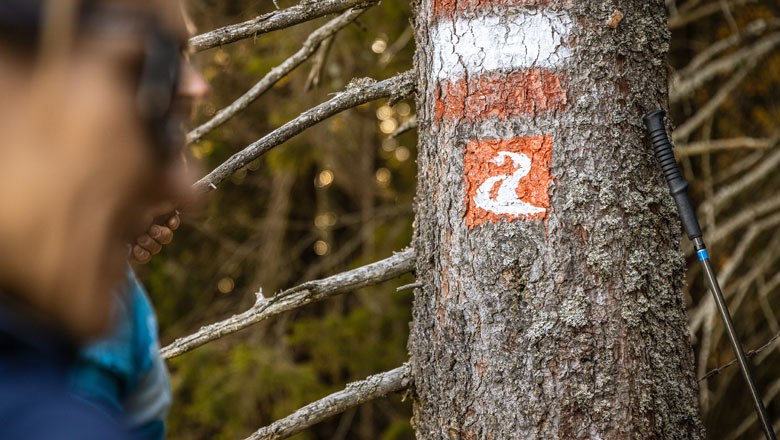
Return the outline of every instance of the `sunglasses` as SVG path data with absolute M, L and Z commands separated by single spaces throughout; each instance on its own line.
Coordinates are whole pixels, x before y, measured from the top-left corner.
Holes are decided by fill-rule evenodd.
M 137 115 L 146 127 L 153 148 L 158 159 L 166 163 L 172 161 L 180 154 L 185 135 L 182 123 L 175 110 L 175 101 L 182 65 L 182 45 L 178 39 L 164 28 L 155 17 L 141 10 L 89 1 L 83 1 L 80 6 L 77 26 L 79 33 L 88 38 L 91 31 L 110 28 L 127 27 L 142 38 L 143 50 L 141 66 L 136 83 L 135 104 Z M 14 47 L 33 50 L 38 47 L 43 19 L 44 0 L 0 0 L 0 36 Z

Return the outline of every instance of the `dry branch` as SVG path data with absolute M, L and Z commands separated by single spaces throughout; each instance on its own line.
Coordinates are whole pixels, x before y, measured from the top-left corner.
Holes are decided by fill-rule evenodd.
M 395 138 L 408 131 L 417 128 L 418 124 L 417 116 L 414 115 L 404 122 L 394 131 L 389 135 L 389 138 Z
M 773 143 L 772 138 L 764 138 L 738 137 L 740 138 L 719 139 L 715 140 L 692 142 L 686 144 L 678 145 L 675 149 L 676 155 L 680 157 L 701 155 L 705 154 L 709 154 L 725 150 L 742 149 L 766 149 L 771 147 Z
M 288 416 L 260 429 L 250 436 L 247 440 L 274 440 L 287 438 L 312 426 L 330 417 L 367 402 L 408 388 L 411 383 L 411 369 L 408 363 L 390 371 L 370 376 L 366 379 L 348 384 L 345 389 L 303 407 Z
M 394 100 L 401 99 L 413 93 L 416 79 L 413 71 L 409 71 L 379 82 L 368 79 L 355 80 L 344 90 L 328 101 L 306 111 L 299 116 L 233 155 L 229 159 L 194 184 L 195 188 L 204 191 L 215 189 L 217 184 L 255 159 L 310 127 L 340 112 L 374 100 L 389 97 Z
M 752 224 L 745 233 L 741 234 L 740 243 L 735 251 L 731 252 L 722 272 L 718 276 L 718 280 L 721 285 L 725 286 L 724 295 L 730 302 L 729 307 L 734 314 L 739 305 L 730 299 L 737 293 L 741 294 L 747 292 L 751 284 L 760 276 L 765 273 L 780 255 L 777 251 L 778 236 L 767 244 L 766 247 L 751 266 L 750 270 L 738 280 L 733 283 L 729 283 L 734 271 L 741 263 L 751 243 L 762 233 L 780 223 L 780 214 L 774 214 Z M 689 330 L 693 335 L 703 324 L 708 326 L 710 330 L 705 330 L 705 338 L 713 339 L 714 318 L 717 312 L 713 298 L 709 294 L 699 302 L 697 306 L 689 311 Z M 706 368 L 706 356 L 702 356 L 700 367 L 702 371 Z M 708 343 L 702 342 L 703 349 Z
M 683 12 L 683 8 L 680 8 L 680 13 L 670 17 L 668 20 L 668 25 L 670 29 L 678 29 L 703 18 L 717 13 L 723 10 L 723 2 L 712 2 L 695 9 L 691 8 Z M 755 0 L 732 0 L 734 1 L 727 2 L 726 5 L 743 5 L 749 3 L 755 3 Z
M 684 123 L 677 127 L 673 134 L 673 141 L 677 141 L 687 139 L 692 133 L 713 116 L 720 106 L 732 92 L 736 89 L 755 66 L 758 60 L 756 59 L 751 59 L 720 88 L 717 93 L 702 106 L 694 115 L 687 119 Z
M 737 160 L 732 164 L 726 166 L 715 175 L 713 184 L 722 184 L 729 181 L 733 178 L 741 175 L 747 172 L 759 163 L 765 155 L 763 151 L 758 150 Z
M 312 66 L 303 89 L 308 92 L 314 88 L 318 87 L 322 77 L 327 58 L 333 45 L 335 34 L 322 42 L 317 54 L 312 62 Z
M 168 359 L 178 356 L 207 343 L 284 312 L 363 287 L 378 284 L 412 271 L 414 267 L 414 249 L 407 249 L 386 259 L 323 279 L 308 282 L 281 292 L 267 300 L 260 295 L 255 305 L 246 311 L 225 320 L 203 327 L 194 334 L 178 339 L 161 350 L 163 358 Z
M 215 116 L 205 123 L 188 133 L 188 142 L 193 143 L 199 141 L 205 134 L 218 127 L 244 109 L 273 86 L 277 82 L 313 55 L 317 50 L 322 42 L 332 36 L 341 29 L 353 21 L 367 9 L 365 8 L 354 8 L 327 23 L 309 35 L 300 50 L 270 71 L 248 91 L 228 106 L 217 112 Z
M 759 36 L 768 30 L 780 27 L 780 19 L 765 19 L 761 18 L 753 21 L 749 23 L 738 33 L 733 34 L 716 42 L 693 57 L 689 64 L 678 72 L 678 78 L 689 78 L 693 76 L 708 62 L 725 51 L 750 38 Z
M 189 41 L 190 47 L 196 52 L 231 43 L 243 39 L 286 28 L 324 16 L 342 12 L 350 8 L 367 6 L 377 3 L 379 0 L 304 0 L 300 4 L 282 10 L 274 11 L 244 22 L 227 26 L 193 37 Z
M 707 212 L 707 210 L 713 210 L 713 212 L 717 212 L 723 208 L 725 204 L 755 185 L 767 176 L 775 172 L 778 165 L 780 165 L 780 147 L 769 153 L 755 169 L 748 173 L 738 180 L 722 188 L 709 200 L 702 205 L 702 212 Z M 772 142 L 777 144 L 777 139 Z
M 705 83 L 719 75 L 730 72 L 747 63 L 755 63 L 767 55 L 773 52 L 780 43 L 780 33 L 775 32 L 757 41 L 752 47 L 740 50 L 732 54 L 711 62 L 698 68 L 690 75 L 676 77 L 671 80 L 669 95 L 670 103 L 675 103 L 689 96 Z
M 747 226 L 758 218 L 762 216 L 780 209 L 780 193 L 776 196 L 763 200 L 752 205 L 745 209 L 740 210 L 739 213 L 733 216 L 723 223 L 714 231 L 708 236 L 708 244 L 712 246 L 735 233 L 740 229 Z
M 780 338 L 780 333 L 777 333 L 766 343 L 757 349 L 751 350 L 746 353 L 746 356 L 749 360 L 764 350 L 772 346 L 777 339 Z M 704 380 L 717 375 L 727 368 L 736 363 L 736 359 L 732 359 L 731 361 L 707 372 L 705 375 L 698 379 L 698 383 Z

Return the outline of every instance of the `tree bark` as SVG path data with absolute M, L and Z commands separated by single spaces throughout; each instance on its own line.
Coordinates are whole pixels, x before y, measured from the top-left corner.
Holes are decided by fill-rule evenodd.
M 419 439 L 580 439 L 696 439 L 705 436 L 699 415 L 691 349 L 682 299 L 683 261 L 679 252 L 680 229 L 674 206 L 646 142 L 641 117 L 648 111 L 667 105 L 666 58 L 669 40 L 663 0 L 624 0 L 620 2 L 587 2 L 544 0 L 417 0 L 414 24 L 418 48 L 415 58 L 418 74 L 419 171 L 414 244 L 418 279 L 409 346 L 415 389 L 414 425 Z

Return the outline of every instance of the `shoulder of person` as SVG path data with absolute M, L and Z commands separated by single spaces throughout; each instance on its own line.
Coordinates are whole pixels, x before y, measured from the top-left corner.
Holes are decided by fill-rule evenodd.
M 7 380 L 0 384 L 0 423 L 3 440 L 47 440 L 51 439 L 68 440 L 96 440 L 100 439 L 113 440 L 129 440 L 129 435 L 123 429 L 118 420 L 97 406 L 72 396 L 63 388 L 54 383 L 22 381 L 11 384 Z

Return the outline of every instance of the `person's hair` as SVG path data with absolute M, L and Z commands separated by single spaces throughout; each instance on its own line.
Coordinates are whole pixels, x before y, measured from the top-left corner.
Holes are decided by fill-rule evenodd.
M 43 0 L 2 0 L 0 3 L 0 38 L 10 46 L 19 49 L 33 49 L 37 47 L 40 39 L 40 35 L 42 20 Z

